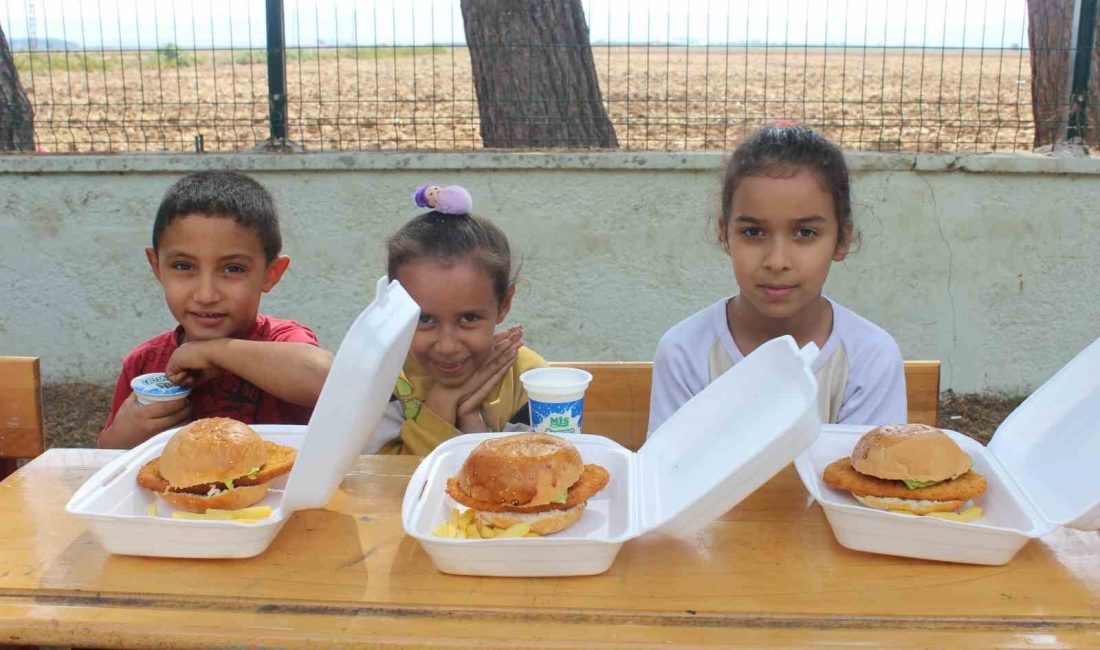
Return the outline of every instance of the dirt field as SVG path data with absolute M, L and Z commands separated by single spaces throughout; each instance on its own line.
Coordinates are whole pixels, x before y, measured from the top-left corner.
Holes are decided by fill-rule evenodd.
M 86 383 L 56 383 L 43 386 L 46 437 L 47 447 L 89 447 L 94 445 L 96 435 L 103 425 L 109 410 L 113 387 Z M 941 398 L 941 425 L 971 436 L 986 443 L 998 425 L 1023 400 L 1021 396 L 986 395 L 976 394 L 957 395 L 948 390 Z
M 728 150 L 748 131 L 771 120 L 791 119 L 814 126 L 847 148 L 879 150 L 962 151 L 1031 150 L 1033 136 L 1029 62 L 1026 52 L 1015 50 L 864 49 L 860 48 L 679 48 L 653 47 L 594 47 L 594 58 L 603 93 L 621 148 L 632 150 Z M 52 152 L 192 151 L 200 134 L 206 151 L 245 150 L 268 137 L 267 73 L 263 51 L 169 52 L 17 53 L 17 65 L 36 109 L 36 135 L 41 146 Z M 467 150 L 481 147 L 478 114 L 467 49 L 457 47 L 305 50 L 288 52 L 289 136 L 311 150 Z

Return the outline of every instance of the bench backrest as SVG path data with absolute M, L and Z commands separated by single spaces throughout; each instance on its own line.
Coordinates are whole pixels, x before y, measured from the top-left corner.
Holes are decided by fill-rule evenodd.
M 17 459 L 32 458 L 42 453 L 44 449 L 44 439 L 39 364 L 38 357 L 0 357 L 0 480 L 15 470 Z
M 550 365 L 582 368 L 593 374 L 593 381 L 585 396 L 584 429 L 610 437 L 631 450 L 637 450 L 644 444 L 648 421 L 652 371 L 652 362 L 555 362 Z M 904 365 L 908 405 L 908 421 L 939 426 L 939 405 L 940 361 L 906 361 Z

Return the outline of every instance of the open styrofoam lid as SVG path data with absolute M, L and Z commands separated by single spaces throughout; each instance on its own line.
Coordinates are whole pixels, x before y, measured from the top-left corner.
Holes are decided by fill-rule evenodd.
M 1100 472 L 1096 469 L 1100 456 L 1100 339 L 1097 339 L 1027 398 L 996 430 L 989 447 L 1044 517 L 1053 524 L 1089 530 L 1100 528 Z
M 821 424 L 817 401 L 817 382 L 809 367 L 819 351 L 812 342 L 800 352 L 792 336 L 784 336 L 766 342 L 692 398 L 655 431 L 651 433 L 638 454 L 641 469 L 640 502 L 643 531 L 655 529 L 674 536 L 689 536 L 723 514 L 796 458 L 819 435 Z
M 419 308 L 400 284 L 383 277 L 378 282 L 375 298 L 352 324 L 338 350 L 314 410 L 284 494 L 283 509 L 289 511 L 325 506 L 381 420 L 408 352 L 419 316 Z

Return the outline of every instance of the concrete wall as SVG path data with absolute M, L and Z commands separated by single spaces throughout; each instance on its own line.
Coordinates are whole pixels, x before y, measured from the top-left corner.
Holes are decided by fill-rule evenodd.
M 728 260 L 706 240 L 705 221 L 717 202 L 719 154 L 505 154 L 501 153 L 431 154 L 352 153 L 299 155 L 217 155 L 0 157 L 0 354 L 41 355 L 45 378 L 113 382 L 123 355 L 136 343 L 174 324 L 143 256 L 156 206 L 166 187 L 182 174 L 199 169 L 232 168 L 248 171 L 271 189 L 281 209 L 290 271 L 263 304 L 263 311 L 313 324 L 325 345 L 335 347 L 351 319 L 369 299 L 373 281 L 384 272 L 383 238 L 417 212 L 409 198 L 416 185 L 462 183 L 472 192 L 477 210 L 496 219 L 525 258 L 523 279 L 511 320 L 526 323 L 530 345 L 551 359 L 650 359 L 658 338 L 671 324 L 736 289 Z M 851 154 L 855 178 L 856 223 L 863 233 L 862 249 L 832 271 L 826 293 L 892 332 L 906 357 L 943 360 L 945 389 L 1025 391 L 1038 385 L 1100 333 L 1100 263 L 1100 160 L 1047 159 L 1019 156 L 923 156 Z

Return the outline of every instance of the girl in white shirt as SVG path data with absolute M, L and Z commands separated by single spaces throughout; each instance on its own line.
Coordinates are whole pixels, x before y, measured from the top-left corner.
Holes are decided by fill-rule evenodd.
M 782 335 L 792 335 L 800 346 L 812 341 L 822 350 L 812 368 L 819 382 L 819 403 L 823 422 L 876 425 L 906 421 L 907 408 L 902 356 L 894 339 L 880 327 L 821 295 L 831 263 L 845 260 L 855 237 L 851 212 L 849 171 L 838 147 L 810 129 L 790 124 L 764 127 L 738 146 L 725 169 L 716 235 L 718 243 L 730 257 L 739 293 L 722 299 L 673 326 L 660 340 L 655 356 L 649 426 L 651 433 L 695 394 L 766 341 Z

